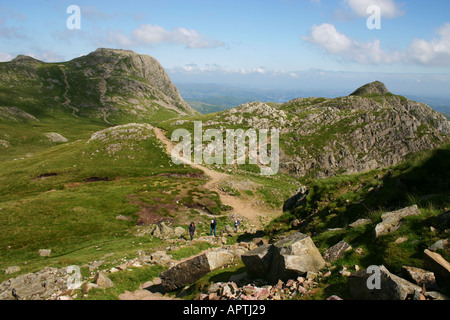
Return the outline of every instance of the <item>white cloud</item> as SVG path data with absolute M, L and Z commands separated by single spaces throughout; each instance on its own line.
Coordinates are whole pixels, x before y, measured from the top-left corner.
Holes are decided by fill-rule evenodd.
M 393 0 L 343 0 L 358 16 L 363 17 L 368 17 L 367 9 L 371 6 L 375 5 L 381 8 L 381 14 L 383 18 L 395 18 L 401 16 L 406 12 L 402 9 L 402 5 L 398 4 Z
M 216 64 L 208 64 L 201 66 L 193 63 L 182 66 L 177 66 L 168 70 L 169 73 L 210 74 L 233 75 L 263 75 L 271 77 L 276 76 L 283 76 L 298 77 L 298 75 L 294 73 L 290 74 L 284 70 L 276 69 L 268 69 L 264 66 L 253 68 L 235 68 L 227 67 Z
M 406 51 L 405 56 L 405 61 L 411 64 L 415 64 L 433 66 L 450 66 L 450 23 L 447 23 L 438 29 L 437 33 L 439 37 L 429 41 L 422 39 L 414 39 Z
M 9 54 L 2 52 L 0 52 L 0 62 L 5 62 L 9 61 L 13 59 L 13 58 L 14 57 Z
M 127 47 L 135 45 L 153 45 L 165 43 L 180 45 L 184 45 L 188 48 L 211 48 L 224 46 L 223 42 L 212 40 L 206 38 L 195 30 L 183 28 L 175 28 L 172 32 L 158 25 L 145 24 L 136 29 L 131 32 L 131 36 L 129 37 L 120 32 L 111 33 L 108 42 L 111 43 L 116 43 L 124 47 Z
M 325 50 L 326 52 L 347 62 L 354 62 L 362 64 L 385 64 L 402 63 L 414 65 L 433 66 L 450 66 L 450 23 L 446 23 L 437 30 L 438 37 L 429 41 L 422 39 L 414 39 L 405 51 L 400 51 L 386 52 L 381 47 L 380 40 L 375 40 L 371 42 L 362 42 L 351 38 L 344 34 L 337 31 L 334 25 L 326 23 L 318 26 L 314 25 L 311 29 L 309 35 L 302 37 L 303 40 Z
M 337 31 L 334 25 L 325 23 L 319 26 L 314 25 L 311 29 L 310 35 L 306 37 L 302 37 L 303 40 L 313 44 L 326 50 L 327 52 L 340 57 L 347 61 L 365 64 L 391 63 L 396 62 L 399 58 L 398 53 L 394 53 L 388 54 L 381 49 L 379 40 L 375 40 L 372 42 L 361 42 L 351 39 L 346 35 Z

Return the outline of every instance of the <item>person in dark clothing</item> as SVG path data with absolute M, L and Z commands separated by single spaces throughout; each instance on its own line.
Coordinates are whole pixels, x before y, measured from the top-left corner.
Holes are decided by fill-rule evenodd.
M 210 224 L 211 228 L 210 233 L 212 236 L 214 232 L 214 236 L 216 236 L 216 231 L 217 221 L 215 220 L 211 220 L 211 226 Z
M 191 240 L 192 241 L 196 231 L 196 227 L 194 222 L 191 222 L 188 228 L 189 233 Z
M 236 232 L 238 232 L 239 224 L 240 226 L 240 222 L 237 218 L 234 223 L 235 231 Z

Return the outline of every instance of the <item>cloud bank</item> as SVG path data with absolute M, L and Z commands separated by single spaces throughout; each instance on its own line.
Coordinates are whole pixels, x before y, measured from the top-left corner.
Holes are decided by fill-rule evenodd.
M 437 30 L 437 36 L 430 41 L 422 39 L 414 39 L 405 51 L 397 51 L 387 52 L 381 48 L 381 44 L 379 40 L 375 40 L 371 42 L 362 42 L 351 38 L 345 34 L 338 31 L 333 24 L 325 23 L 320 25 L 314 25 L 310 30 L 309 35 L 301 37 L 303 40 L 320 48 L 330 55 L 344 62 L 353 62 L 370 65 L 383 64 L 403 63 L 407 64 L 429 66 L 450 66 L 450 23 L 446 23 Z
M 110 33 L 109 42 L 118 44 L 127 47 L 139 45 L 154 45 L 166 43 L 167 44 L 183 45 L 187 48 L 214 48 L 226 45 L 223 42 L 209 39 L 196 31 L 196 30 L 179 27 L 170 31 L 158 25 L 145 24 L 132 31 L 130 36 L 127 36 L 122 33 Z

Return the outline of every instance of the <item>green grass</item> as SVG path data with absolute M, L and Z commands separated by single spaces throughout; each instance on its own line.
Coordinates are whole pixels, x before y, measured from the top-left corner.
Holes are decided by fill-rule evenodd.
M 217 194 L 202 187 L 206 180 L 195 176 L 198 171 L 187 167 L 173 165 L 160 142 L 151 133 L 148 140 L 134 141 L 120 140 L 123 148 L 110 155 L 107 147 L 119 141 L 93 142 L 88 144 L 86 139 L 54 146 L 21 160 L 0 163 L 0 222 L 2 229 L 0 236 L 0 270 L 12 265 L 20 265 L 22 273 L 36 271 L 47 265 L 80 264 L 95 260 L 109 252 L 133 254 L 139 249 L 150 249 L 162 244 L 148 239 L 133 236 L 140 218 L 139 212 L 144 209 L 161 218 L 168 218 L 175 225 L 187 225 L 190 219 L 203 220 L 206 225 L 209 218 L 189 215 L 192 209 L 204 207 L 217 214 L 222 214 L 222 205 Z M 38 249 L 52 249 L 52 255 L 49 259 L 38 256 Z M 116 219 L 119 215 L 130 220 Z M 9 276 L 1 274 L 0 280 Z
M 266 233 L 273 236 L 290 230 L 290 222 L 295 219 L 305 220 L 299 231 L 310 235 L 321 253 L 343 239 L 354 248 L 342 258 L 332 263 L 336 266 L 346 265 L 352 269 L 355 264 L 364 269 L 371 265 L 384 265 L 393 273 L 405 276 L 402 266 L 409 265 L 426 269 L 423 257 L 423 251 L 437 241 L 448 237 L 444 229 L 435 221 L 439 215 L 446 211 L 450 204 L 449 168 L 450 146 L 448 144 L 434 150 L 421 152 L 410 156 L 408 160 L 390 168 L 376 170 L 362 174 L 338 176 L 326 179 L 310 181 L 306 183 L 310 188 L 307 196 L 299 207 L 274 220 L 266 229 Z M 421 213 L 417 216 L 406 217 L 401 228 L 394 232 L 375 239 L 374 234 L 375 227 L 380 221 L 383 213 L 415 204 L 418 205 Z M 344 298 L 348 296 L 346 278 L 339 275 L 333 275 L 322 283 L 314 299 L 324 299 L 334 293 Z M 352 229 L 347 225 L 361 218 L 370 219 L 369 223 Z M 449 251 L 440 250 L 439 252 L 448 261 L 450 257 Z M 400 236 L 408 239 L 402 243 L 394 243 Z M 364 252 L 360 255 L 354 250 L 360 247 Z M 446 287 L 443 293 L 448 295 L 450 288 Z M 328 229 L 341 228 L 337 230 Z

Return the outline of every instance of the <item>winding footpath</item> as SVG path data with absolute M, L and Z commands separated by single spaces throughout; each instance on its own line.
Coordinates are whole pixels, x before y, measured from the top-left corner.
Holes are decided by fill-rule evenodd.
M 184 162 L 194 168 L 203 171 L 205 175 L 211 179 L 203 186 L 207 189 L 216 192 L 219 196 L 222 203 L 233 208 L 231 215 L 241 216 L 247 219 L 254 227 L 262 227 L 261 219 L 270 218 L 274 218 L 282 213 L 281 212 L 267 206 L 263 206 L 239 197 L 229 195 L 221 190 L 220 186 L 222 182 L 233 180 L 231 175 L 213 170 L 202 165 L 187 161 L 183 159 Z M 167 152 L 170 156 L 175 145 L 171 140 L 169 140 L 160 128 L 154 127 L 154 131 L 157 138 L 165 145 Z

